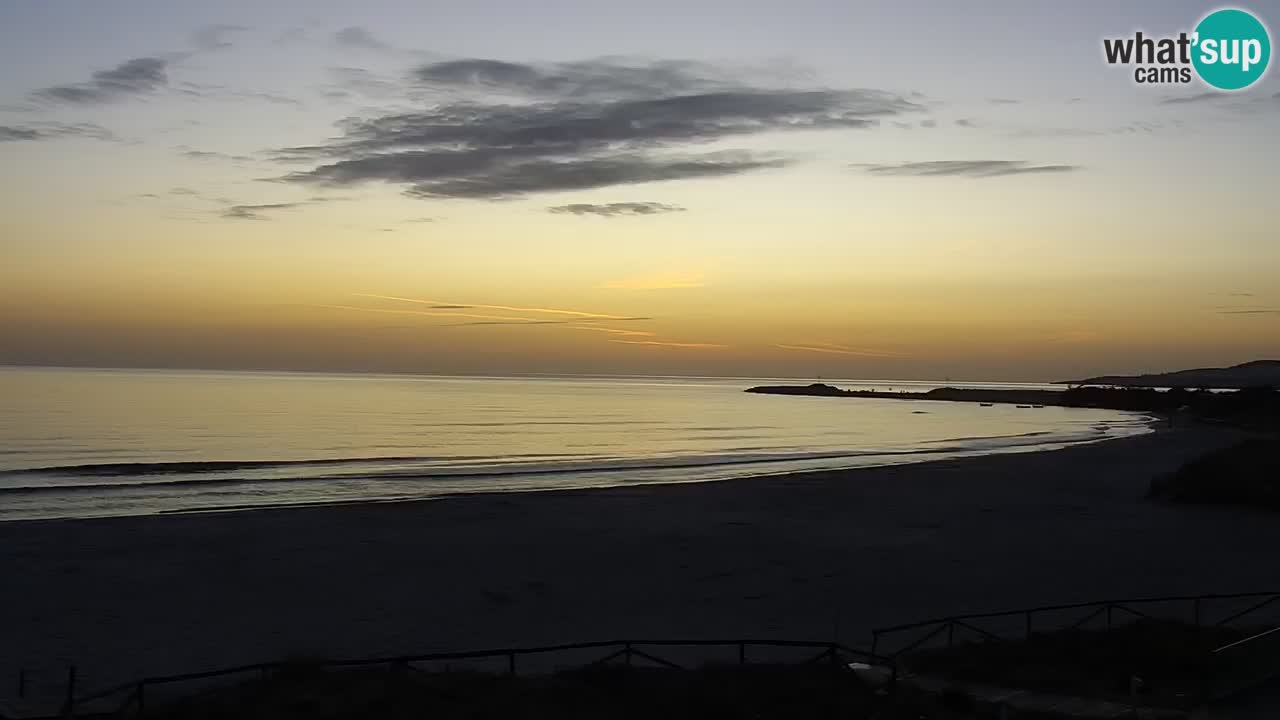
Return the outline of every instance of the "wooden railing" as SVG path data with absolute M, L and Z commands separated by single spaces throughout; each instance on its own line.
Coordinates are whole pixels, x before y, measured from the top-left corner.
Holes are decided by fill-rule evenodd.
M 620 662 L 630 665 L 637 660 L 664 668 L 685 669 L 680 664 L 657 654 L 660 648 L 725 648 L 736 651 L 736 663 L 742 665 L 752 663 L 752 648 L 786 648 L 815 651 L 801 660 L 803 664 L 826 662 L 841 665 L 854 661 L 887 665 L 888 659 L 835 642 L 765 639 L 695 640 L 615 640 L 516 648 L 507 648 L 366 658 L 306 661 L 308 667 L 326 669 L 383 666 L 389 669 L 416 669 L 416 663 L 495 659 L 505 661 L 506 673 L 517 675 L 520 658 L 585 650 L 609 651 L 584 666 Z M 112 686 L 82 695 L 74 695 L 75 670 L 69 669 L 69 692 L 58 717 L 80 717 L 103 714 L 102 706 L 111 706 L 105 712 L 114 716 L 141 715 L 146 711 L 150 689 L 198 681 L 254 675 L 266 677 L 292 666 L 290 662 L 265 662 L 190 673 L 148 677 Z M 88 710 L 88 714 L 78 715 L 81 710 Z
M 1229 627 L 1253 619 L 1255 627 L 1262 625 L 1275 628 L 1207 652 L 1203 662 L 1204 676 L 1198 701 L 1222 700 L 1280 676 L 1280 624 L 1275 617 L 1264 619 L 1257 617 L 1266 608 L 1280 609 L 1280 592 L 1249 593 L 1154 597 L 1043 606 L 991 613 L 957 615 L 873 630 L 871 653 L 891 659 L 897 673 L 901 671 L 902 658 L 913 651 L 932 644 L 953 647 L 958 640 L 976 638 L 986 642 L 1019 641 L 1029 639 L 1033 633 L 1077 629 L 1094 622 L 1109 629 L 1125 618 L 1189 621 L 1199 627 Z M 904 644 L 888 648 L 890 639 L 906 634 L 910 637 Z M 999 621 L 1002 627 L 993 630 L 992 621 Z M 1223 610 L 1224 604 L 1244 604 Z
M 872 630 L 871 651 L 855 649 L 837 642 L 768 639 L 698 640 L 621 640 L 382 657 L 310 661 L 306 665 L 319 668 L 343 668 L 377 666 L 414 669 L 416 663 L 495 659 L 505 662 L 506 673 L 517 674 L 521 658 L 586 650 L 608 651 L 587 665 L 638 660 L 661 667 L 682 668 L 680 664 L 657 654 L 663 648 L 736 648 L 736 662 L 745 665 L 752 660 L 751 648 L 789 648 L 816 651 L 803 662 L 860 662 L 887 667 L 894 679 L 900 671 L 903 656 L 932 642 L 951 645 L 966 637 L 996 642 L 1024 640 L 1034 633 L 1079 628 L 1093 621 L 1110 628 L 1122 617 L 1189 620 L 1198 626 L 1227 626 L 1253 617 L 1269 606 L 1280 610 L 1280 592 L 1245 593 L 1155 597 L 1040 606 L 1015 610 L 949 616 Z M 1280 675 L 1280 627 L 1213 650 L 1207 660 L 1206 697 L 1224 698 Z M 119 715 L 145 712 L 150 688 L 251 674 L 267 676 L 291 666 L 289 662 L 265 662 L 190 673 L 147 677 L 84 694 L 76 694 L 76 669 L 69 667 L 60 716 L 73 718 L 80 709 L 114 699 L 119 703 L 113 712 Z M 19 671 L 19 696 L 25 694 L 29 680 L 26 671 Z M 890 640 L 908 634 L 908 641 L 889 649 Z M 1235 602 L 1248 604 L 1223 610 L 1222 605 Z M 1000 621 L 1004 626 L 993 629 L 991 621 Z M 1180 609 L 1175 613 L 1167 612 L 1172 604 Z

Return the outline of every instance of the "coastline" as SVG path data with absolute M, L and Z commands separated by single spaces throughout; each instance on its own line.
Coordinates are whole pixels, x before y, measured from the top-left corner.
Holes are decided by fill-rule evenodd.
M 401 470 L 383 477 L 375 468 L 369 475 L 353 474 L 347 477 L 320 475 L 246 477 L 228 476 L 222 467 L 243 468 L 305 465 L 318 471 L 329 465 L 347 466 L 416 460 L 411 457 L 369 458 L 343 458 L 297 461 L 204 461 L 118 464 L 23 469 L 9 473 L 55 473 L 61 471 L 100 470 L 102 478 L 126 477 L 135 470 L 145 475 L 161 474 L 164 480 L 94 484 L 68 480 L 66 485 L 58 484 L 0 488 L 0 501 L 8 494 L 85 493 L 129 488 L 178 490 L 213 485 L 231 486 L 255 484 L 285 488 L 306 498 L 312 482 L 380 482 L 428 483 L 435 478 L 480 479 L 505 475 L 528 478 L 565 478 L 541 485 L 494 487 L 483 486 L 439 488 L 426 483 L 416 492 L 401 486 L 398 494 L 383 495 L 349 492 L 350 497 L 282 501 L 264 498 L 261 502 L 208 505 L 198 501 L 183 508 L 177 495 L 166 503 L 171 507 L 99 510 L 95 515 L 75 507 L 65 516 L 7 517 L 0 512 L 0 523 L 52 522 L 163 515 L 220 514 L 261 510 L 431 501 L 447 498 L 725 482 L 739 482 L 748 478 L 784 476 L 822 472 L 836 472 L 1012 454 L 1044 452 L 1134 437 L 1164 429 L 1167 423 L 1153 413 L 1125 410 L 1113 412 L 1129 417 L 1126 424 L 1111 426 L 1109 420 L 1086 437 L 1060 436 L 1042 430 L 1018 435 L 962 437 L 940 441 L 948 444 L 926 449 L 839 451 L 724 458 L 710 463 L 690 459 L 678 464 L 668 461 L 647 465 L 633 462 L 526 470 L 435 475 L 430 468 Z M 200 477 L 201 470 L 222 471 L 222 476 Z M 949 401 L 924 401 L 946 405 Z M 181 469 L 186 475 L 172 475 Z
M 796 479 L 819 475 L 827 476 L 893 467 L 980 460 L 994 456 L 1047 453 L 1104 443 L 1123 441 L 1153 433 L 1169 432 L 1166 421 L 1146 413 L 1123 411 L 1142 418 L 1148 426 L 1145 431 L 1131 434 L 1046 443 L 1042 445 L 1011 445 L 993 449 L 962 451 L 942 448 L 934 453 L 915 451 L 869 453 L 863 457 L 872 463 L 841 468 L 807 469 L 780 471 L 750 472 L 751 467 L 768 461 L 731 463 L 718 466 L 687 466 L 686 470 L 709 467 L 736 473 L 723 476 L 699 479 L 663 480 L 573 487 L 496 490 L 487 489 L 421 497 L 403 497 L 231 506 L 174 510 L 132 515 L 113 515 L 24 519 L 0 521 L 0 526 L 10 523 L 69 522 L 129 518 L 225 514 L 349 507 L 368 505 L 429 503 L 457 498 L 498 498 L 530 494 L 595 492 L 622 489 L 657 488 L 670 486 Z
M 0 523 L 0 572 L 21 590 L 0 595 L 0 625 L 10 650 L 0 661 L 0 675 L 24 667 L 51 682 L 75 662 L 87 684 L 95 686 L 139 676 L 300 655 L 354 656 L 594 639 L 626 635 L 835 637 L 858 646 L 875 626 L 954 612 L 1150 594 L 1259 590 L 1280 583 L 1269 557 L 1280 537 L 1272 515 L 1231 508 L 1175 507 L 1145 500 L 1149 479 L 1241 436 L 1225 428 L 1190 427 L 1051 450 L 845 470 L 756 476 L 737 480 L 450 496 L 431 500 L 267 508 L 227 512 Z

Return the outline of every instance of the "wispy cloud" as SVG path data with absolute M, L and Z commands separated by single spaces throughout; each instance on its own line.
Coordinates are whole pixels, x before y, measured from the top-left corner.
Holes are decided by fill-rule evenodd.
M 604 333 L 621 337 L 654 337 L 654 332 L 608 327 L 590 323 L 607 320 L 593 318 L 540 319 L 517 316 L 495 315 L 476 313 L 446 312 L 439 310 L 414 310 L 390 308 L 381 308 L 336 304 L 319 304 L 311 307 L 355 312 L 451 319 L 468 318 L 463 322 L 435 323 L 424 327 L 442 329 L 468 327 L 520 326 L 539 327 L 548 326 L 558 329 Z M 458 306 L 440 305 L 431 307 L 467 309 L 476 306 Z M 611 319 L 617 321 L 649 319 L 638 317 L 620 317 Z
M 402 83 L 396 83 L 369 70 L 357 67 L 341 66 L 327 69 L 333 82 L 325 91 L 326 96 L 335 100 L 348 99 L 354 96 L 382 100 L 405 96 L 406 88 Z
M 192 44 L 201 51 L 214 51 L 232 47 L 234 43 L 229 39 L 234 35 L 246 31 L 250 28 L 238 25 L 224 24 L 215 24 L 203 27 L 192 33 Z
M 609 340 L 608 342 L 631 345 L 653 346 L 692 349 L 720 349 L 728 347 L 727 345 L 712 343 L 681 342 L 646 340 Z
M 337 31 L 333 37 L 335 42 L 343 47 L 371 50 L 388 50 L 391 46 L 376 37 L 367 29 L 359 26 L 350 26 Z
M 584 318 L 589 318 L 613 320 L 641 320 L 649 318 L 630 317 L 560 308 L 531 307 L 470 303 L 453 303 L 448 301 L 412 298 L 355 292 L 354 296 L 359 297 L 428 305 L 436 308 L 447 307 L 461 307 L 500 310 L 534 313 L 563 315 Z
M 598 286 L 603 289 L 642 290 L 683 289 L 705 287 L 705 276 L 700 272 L 690 272 L 673 271 L 638 275 L 606 282 Z
M 100 104 L 134 96 L 149 94 L 166 86 L 168 82 L 166 70 L 169 61 L 158 57 L 142 57 L 128 60 L 111 69 L 95 72 L 87 82 L 54 86 L 35 91 L 32 95 L 41 100 L 75 104 Z
M 115 136 L 109 131 L 97 125 L 86 123 L 69 124 L 53 122 L 33 122 L 16 125 L 0 125 L 0 142 L 44 141 L 70 137 L 82 137 L 100 140 L 116 140 Z
M 402 185 L 410 196 L 428 198 L 496 199 L 533 194 L 686 179 L 721 177 L 779 167 L 794 161 L 788 156 L 748 150 L 702 151 L 708 142 L 789 130 L 826 130 L 874 128 L 882 118 L 922 111 L 923 106 L 891 93 L 875 90 L 780 89 L 759 84 L 755 78 L 693 62 L 640 62 L 611 59 L 547 65 L 534 65 L 476 59 L 433 63 L 417 68 L 412 75 L 423 91 L 443 98 L 426 109 L 346 119 L 341 138 L 319 145 L 286 148 L 277 153 L 280 160 L 312 162 L 314 167 L 282 177 L 287 182 L 339 185 L 378 181 Z
M 208 160 L 240 162 L 253 161 L 253 157 L 213 151 L 190 149 L 180 149 L 181 156 L 188 159 L 197 160 Z
M 302 202 L 288 202 L 280 203 L 234 205 L 219 212 L 221 217 L 230 219 L 253 220 L 264 220 L 269 219 L 264 213 L 272 211 L 294 209 L 307 204 Z
M 479 324 L 564 324 L 570 321 L 546 321 L 532 320 L 527 317 L 458 312 L 427 310 L 413 310 L 397 308 L 377 308 L 361 306 L 334 304 L 322 304 L 315 307 L 362 312 L 447 318 L 457 319 L 462 318 L 490 321 L 486 323 L 459 323 L 455 326 Z M 444 327 L 449 325 L 440 325 Z
M 595 216 L 608 218 L 651 215 L 685 211 L 687 208 L 656 202 L 616 202 L 604 204 L 579 203 L 550 207 L 547 211 L 557 214 L 568 214 L 580 216 Z
M 806 344 L 775 344 L 774 347 L 786 350 L 821 353 L 878 358 L 887 358 L 906 357 L 905 354 L 884 350 L 861 348 L 856 348 L 830 343 L 808 343 Z
M 870 173 L 880 175 L 988 178 L 1016 175 L 1072 172 L 1080 169 L 1079 166 L 1062 164 L 1038 165 L 1025 161 L 1001 160 L 970 160 L 966 161 L 938 161 L 908 162 L 897 164 L 874 164 L 853 166 L 861 168 Z

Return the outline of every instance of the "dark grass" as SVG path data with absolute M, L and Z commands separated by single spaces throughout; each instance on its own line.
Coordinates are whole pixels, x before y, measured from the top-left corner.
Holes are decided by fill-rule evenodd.
M 940 676 L 956 681 L 991 685 L 1065 695 L 1130 701 L 1131 677 L 1143 679 L 1139 700 L 1144 704 L 1179 707 L 1196 701 L 1205 689 L 1208 655 L 1213 649 L 1249 636 L 1255 631 L 1220 627 L 1203 627 L 1175 621 L 1146 619 L 1109 629 L 1071 629 L 1033 635 L 1027 640 L 974 642 L 948 648 L 916 650 L 904 659 L 909 672 Z
M 266 719 L 368 719 L 433 718 L 437 719 L 538 718 L 816 718 L 917 718 L 918 714 L 886 707 L 887 700 L 866 688 L 848 668 L 826 663 L 803 666 L 777 665 L 711 666 L 695 670 L 682 670 L 604 665 L 529 677 L 475 672 L 423 672 L 405 668 L 389 670 L 326 670 L 300 662 L 269 677 L 199 694 L 159 707 L 148 707 L 148 717 L 177 720 Z
M 1280 511 L 1280 436 L 1251 438 L 1230 447 L 1215 451 L 1188 463 L 1171 475 L 1152 481 L 1151 496 L 1176 502 L 1189 503 L 1242 505 Z

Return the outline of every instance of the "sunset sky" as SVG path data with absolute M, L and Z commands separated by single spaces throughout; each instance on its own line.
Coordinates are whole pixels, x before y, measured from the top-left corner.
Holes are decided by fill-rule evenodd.
M 1280 357 L 1280 234 L 1277 230 L 1280 86 L 1275 69 L 1249 90 L 1223 94 L 1202 85 L 1144 86 L 1102 60 L 1102 37 L 1187 30 L 1216 5 L 1202 3 L 922 2 L 545 2 L 123 1 L 9 0 L 0 5 L 0 363 L 25 364 L 468 373 L 588 373 L 1054 380 L 1091 374 L 1166 370 Z M 1280 1 L 1242 4 L 1277 31 Z

